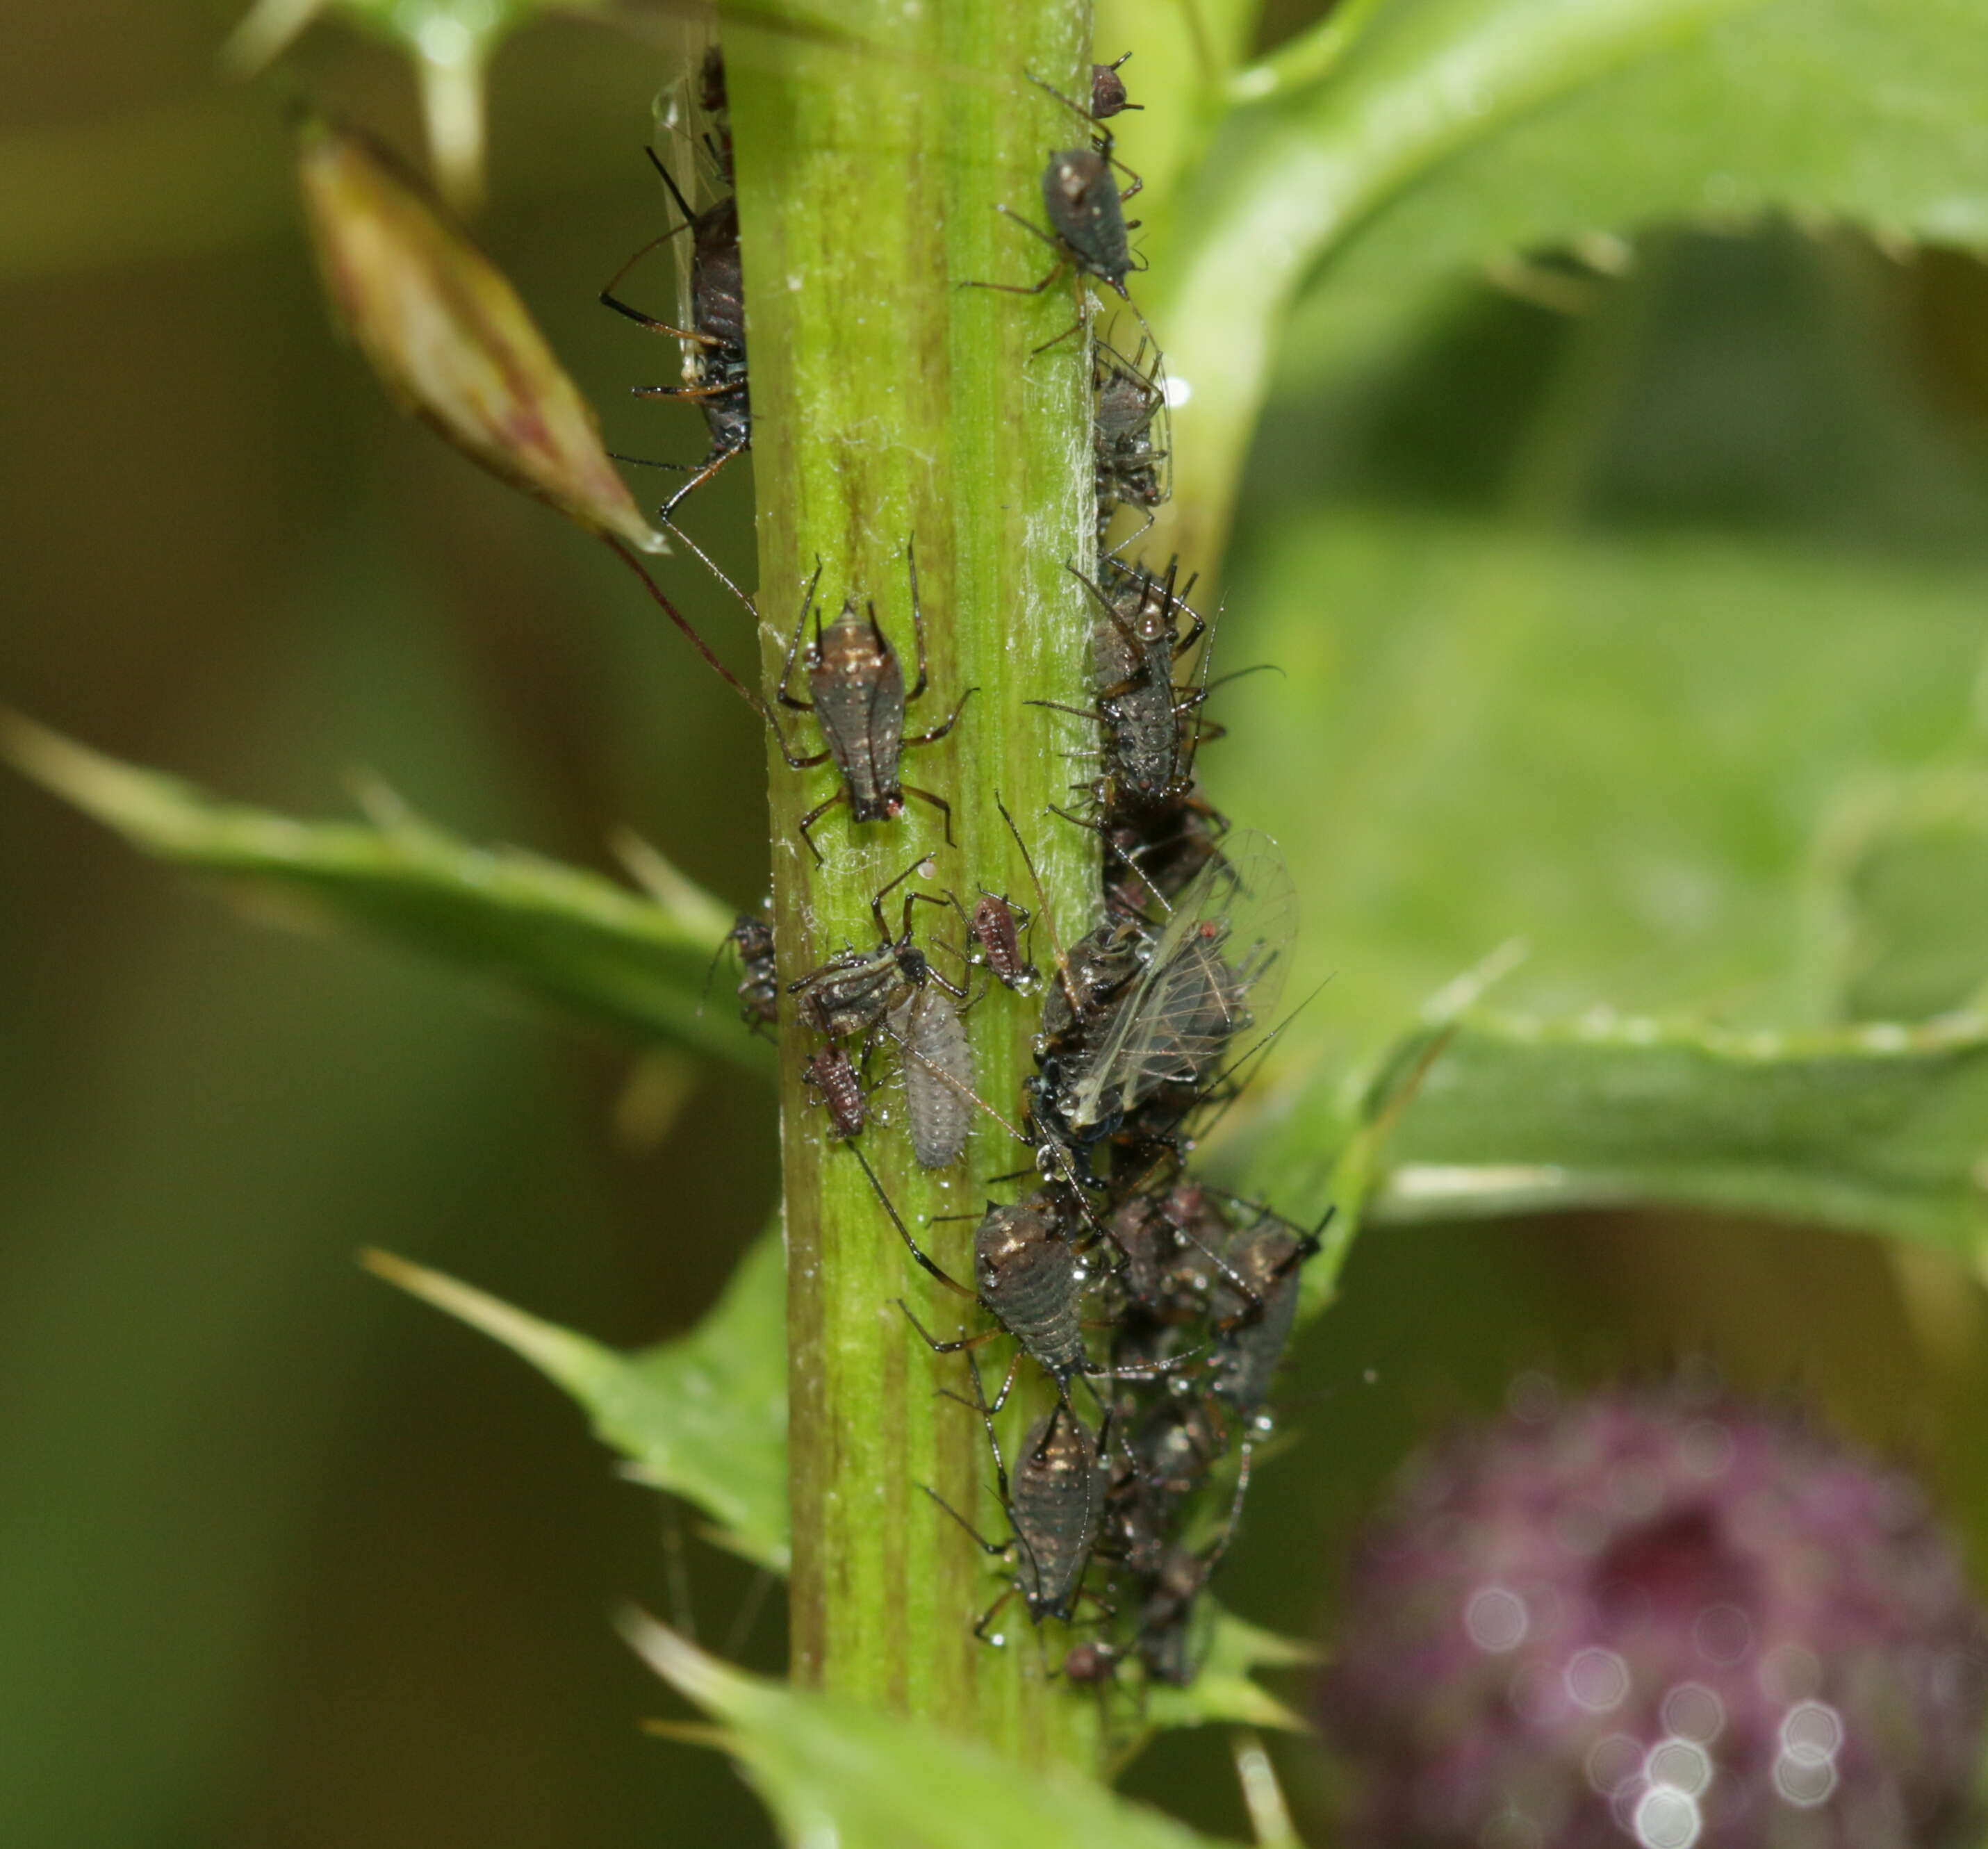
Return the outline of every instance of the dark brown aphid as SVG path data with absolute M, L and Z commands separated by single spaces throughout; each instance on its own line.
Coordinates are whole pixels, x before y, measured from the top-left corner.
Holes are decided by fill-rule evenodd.
M 1110 820 L 1179 804 L 1191 790 L 1195 755 L 1202 738 L 1218 735 L 1199 717 L 1207 695 L 1203 685 L 1183 690 L 1172 679 L 1175 661 L 1207 634 L 1207 624 L 1174 588 L 1178 561 L 1170 561 L 1165 573 L 1157 576 L 1143 566 L 1129 569 L 1108 565 L 1107 584 L 1103 586 L 1077 573 L 1094 601 L 1093 653 L 1097 683 L 1091 718 L 1101 726 L 1104 762 L 1094 790 L 1100 813 Z
M 1090 116 L 1094 121 L 1102 121 L 1128 110 L 1141 110 L 1144 106 L 1129 103 L 1125 84 L 1117 73 L 1133 54 L 1128 51 L 1109 64 L 1094 63 L 1091 68 L 1092 86 Z
M 1138 222 L 1125 220 L 1121 206 L 1142 190 L 1143 181 L 1113 158 L 1114 139 L 1107 129 L 1094 137 L 1090 147 L 1054 152 L 1041 178 L 1042 198 L 1051 228 L 1046 232 L 1004 205 L 998 208 L 1057 252 L 1056 265 L 1037 282 L 1030 286 L 983 282 L 970 285 L 1026 295 L 1042 294 L 1070 268 L 1103 282 L 1129 303 L 1124 279 L 1135 267 L 1128 237 Z M 1030 79 L 1088 123 L 1096 121 L 1093 114 L 1032 75 Z M 1121 191 L 1114 175 L 1114 166 L 1126 172 L 1131 183 Z
M 867 1099 L 860 1077 L 846 1050 L 837 1045 L 819 1050 L 803 1064 L 803 1081 L 819 1095 L 830 1116 L 832 1135 L 838 1140 L 852 1139 L 863 1130 L 867 1117 Z
M 1090 1183 L 1090 1151 L 1116 1125 L 1080 1119 L 1069 1109 L 1077 1078 L 1090 1066 L 1142 971 L 1152 945 L 1152 933 L 1143 920 L 1129 917 L 1108 921 L 1072 945 L 1046 995 L 1041 1032 L 1036 1040 L 1037 1070 L 1026 1080 L 1030 1128 L 1041 1139 L 1038 1160 L 1048 1172 L 1067 1171 L 1073 1163 L 1077 1176 Z
M 1146 512 L 1149 526 L 1152 512 L 1169 497 L 1165 469 L 1168 455 L 1167 435 L 1155 435 L 1155 424 L 1161 422 L 1166 400 L 1157 354 L 1150 372 L 1141 367 L 1148 347 L 1144 341 L 1133 359 L 1128 360 L 1101 339 L 1093 347 L 1094 492 L 1097 505 L 1097 536 L 1100 546 L 1117 506 L 1128 505 Z
M 951 806 L 936 794 L 901 783 L 899 765 L 904 749 L 935 742 L 952 731 L 974 688 L 966 689 L 943 724 L 923 734 L 907 736 L 903 731 L 906 708 L 925 693 L 928 683 L 926 646 L 914 553 L 906 547 L 916 651 L 916 681 L 907 692 L 900 659 L 877 623 L 874 603 L 859 614 L 854 598 L 847 599 L 840 616 L 824 630 L 816 612 L 815 633 L 803 658 L 811 699 L 793 695 L 790 685 L 822 572 L 819 564 L 810 583 L 788 652 L 777 697 L 785 708 L 815 714 L 827 749 L 813 755 L 796 755 L 775 728 L 789 767 L 805 769 L 833 759 L 842 776 L 841 787 L 800 821 L 800 830 L 818 864 L 823 858 L 810 832 L 814 823 L 837 805 L 847 803 L 856 824 L 893 819 L 902 811 L 906 796 L 916 796 L 942 813 L 948 844 L 952 841 Z
M 971 1046 L 961 1015 L 950 997 L 936 985 L 919 985 L 887 1018 L 888 1029 L 903 1049 L 902 1074 L 908 1118 L 915 1158 L 924 1168 L 943 1168 L 958 1159 L 965 1149 L 970 1127 L 975 1070 Z
M 1146 1107 L 1175 1121 L 1215 1080 L 1233 1038 L 1252 1023 L 1252 1010 L 1273 1009 L 1286 969 L 1286 951 L 1296 928 L 1296 896 L 1276 843 L 1247 832 L 1231 837 L 1221 857 L 1182 896 L 1130 995 L 1114 1007 L 1102 1044 L 1080 1067 L 1073 1063 L 1054 1107 L 1073 1134 L 1092 1137 L 1114 1131 L 1133 1112 Z
M 1102 1526 L 1107 1485 L 1099 1442 L 1067 1404 L 1060 1403 L 1026 1434 L 1012 1478 L 1006 1468 L 989 1410 L 982 1392 L 977 1369 L 972 1369 L 975 1399 L 995 1456 L 999 1492 L 1012 1530 L 1009 1540 L 996 1544 L 984 1538 L 930 1489 L 926 1492 L 992 1557 L 1012 1559 L 1016 1570 L 1013 1581 L 974 1626 L 974 1635 L 986 1639 L 989 1624 L 1013 1597 L 1020 1594 L 1031 1622 L 1070 1620 L 1083 1593 L 1082 1584 Z
M 1232 1235 L 1224 1252 L 1223 1276 L 1213 1295 L 1218 1337 L 1210 1366 L 1209 1391 L 1242 1418 L 1263 1424 L 1263 1409 L 1289 1342 L 1299 1306 L 1301 1265 L 1320 1249 L 1321 1235 L 1333 1216 L 1330 1209 L 1317 1228 L 1308 1234 L 1293 1229 L 1266 1211 Z
M 910 908 L 918 901 L 940 905 L 946 902 L 927 894 L 909 893 L 904 901 L 899 933 L 893 938 L 884 918 L 882 901 L 898 885 L 928 864 L 921 857 L 873 896 L 871 908 L 880 941 L 872 950 L 847 949 L 789 985 L 789 992 L 800 996 L 798 1007 L 806 1023 L 833 1041 L 871 1033 L 907 994 L 933 982 L 962 1001 L 965 992 L 941 974 L 912 940 Z
M 1023 954 L 1019 935 L 1030 924 L 1032 915 L 1024 908 L 1016 907 L 1006 897 L 983 891 L 969 918 L 969 938 L 979 947 L 977 954 L 969 953 L 969 961 L 983 963 L 1008 989 L 1024 993 L 1033 989 L 1039 972 Z
M 665 502 L 658 516 L 667 523 L 682 500 L 750 446 L 751 419 L 739 228 L 735 200 L 729 195 L 696 214 L 658 157 L 649 149 L 650 157 L 685 221 L 638 252 L 600 293 L 602 303 L 644 328 L 690 343 L 692 350 L 685 384 L 637 387 L 637 395 L 687 399 L 699 404 L 711 436 L 711 450 L 689 480 Z M 614 292 L 630 268 L 658 244 L 688 227 L 694 244 L 691 270 L 692 327 L 682 329 L 649 316 L 618 299 Z
M 1151 917 L 1168 908 L 1220 854 L 1219 840 L 1229 826 L 1226 820 L 1207 803 L 1192 782 L 1174 802 L 1091 823 L 1103 833 L 1106 848 L 1105 903 L 1109 917 Z
M 974 1289 L 959 1283 L 921 1250 L 887 1198 L 884 1204 L 916 1263 L 946 1289 L 977 1303 L 995 1318 L 1000 1330 L 948 1342 L 934 1338 L 912 1317 L 914 1326 L 938 1354 L 969 1351 L 1005 1330 L 1044 1369 L 1066 1399 L 1071 1380 L 1097 1371 L 1085 1351 L 1080 1312 L 1080 1298 L 1089 1279 L 1072 1239 L 1074 1213 L 1067 1192 L 1045 1188 L 1018 1205 L 990 1203 L 974 1235 Z M 1014 1375 L 1012 1369 L 995 1404 L 1004 1404 Z
M 1177 1687 L 1192 1682 L 1199 1668 L 1193 1651 L 1193 1623 L 1198 1599 L 1215 1575 L 1235 1536 L 1249 1479 L 1252 1452 L 1246 1443 L 1242 1448 L 1234 1499 L 1221 1533 L 1209 1547 L 1199 1553 L 1178 1540 L 1167 1546 L 1150 1580 L 1138 1618 L 1136 1646 L 1149 1678 Z
M 720 956 L 728 945 L 736 948 L 742 976 L 737 987 L 742 1019 L 756 1032 L 766 1026 L 777 1026 L 779 988 L 776 972 L 775 938 L 771 924 L 762 911 L 762 916 L 741 914 L 719 947 Z
M 1113 1275 L 1124 1317 L 1163 1323 L 1179 1323 L 1206 1314 L 1210 1277 L 1223 1266 L 1219 1251 L 1227 1244 L 1230 1229 L 1202 1188 L 1192 1183 L 1182 1183 L 1164 1195 L 1134 1192 L 1114 1208 L 1108 1224 L 1109 1236 L 1123 1260 Z

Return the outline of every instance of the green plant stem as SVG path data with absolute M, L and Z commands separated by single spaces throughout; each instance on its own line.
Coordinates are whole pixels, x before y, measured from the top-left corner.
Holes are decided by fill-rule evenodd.
M 852 827 L 845 807 L 818 823 L 819 868 L 799 837 L 798 820 L 837 787 L 832 766 L 798 772 L 770 756 L 776 904 L 783 979 L 790 982 L 846 945 L 874 944 L 871 895 L 928 852 L 935 877 L 908 884 L 971 899 L 981 885 L 1038 904 L 995 802 L 1001 794 L 1030 843 L 1064 935 L 1087 928 L 1097 884 L 1097 842 L 1044 812 L 1068 797 L 1080 723 L 1026 702 L 1084 699 L 1089 632 L 1080 587 L 1064 567 L 1089 554 L 1090 401 L 1080 340 L 1032 353 L 1076 318 L 1067 282 L 1031 297 L 960 286 L 970 281 L 1033 282 L 1050 254 L 995 208 L 1040 215 L 1039 177 L 1050 148 L 1079 142 L 1082 127 L 1023 77 L 1026 70 L 1077 94 L 1089 52 L 1088 7 L 1070 0 L 956 0 L 918 10 L 850 0 L 828 22 L 811 12 L 806 35 L 726 28 L 753 371 L 762 648 L 771 686 L 818 559 L 825 620 L 849 597 L 873 601 L 911 676 L 913 637 L 904 551 L 914 536 L 930 656 L 931 691 L 910 710 L 909 732 L 938 725 L 968 687 L 978 688 L 949 738 L 906 753 L 904 777 L 952 803 L 953 847 L 935 810 L 915 799 L 897 821 Z M 986 1317 L 917 1272 L 850 1151 L 830 1144 L 800 1078 L 810 1038 L 790 1023 L 783 1056 L 783 1166 L 789 1261 L 794 1668 L 797 1679 L 975 1735 L 1025 1760 L 1084 1753 L 1083 1705 L 1062 1699 L 1017 1605 L 1003 1616 L 1009 1648 L 990 1650 L 969 1634 L 1000 1582 L 974 1543 L 921 1492 L 926 1484 L 990 1537 L 1006 1535 L 979 1422 L 935 1391 L 965 1389 L 965 1361 L 930 1354 L 895 1305 L 901 1296 L 937 1334 L 987 1326 Z M 888 1046 L 871 1069 L 890 1122 L 872 1124 L 862 1143 L 908 1225 L 955 1277 L 970 1278 L 971 1218 L 983 1207 L 990 1178 L 1028 1166 L 1030 1153 L 982 1116 L 963 1162 L 934 1177 L 912 1163 Z M 969 1016 L 982 1097 L 1015 1122 L 1040 1003 L 996 989 Z M 943 970 L 959 923 L 920 905 L 916 928 Z M 783 713 L 796 751 L 821 749 L 811 718 Z M 990 1373 L 1007 1361 L 1005 1340 L 986 1350 Z

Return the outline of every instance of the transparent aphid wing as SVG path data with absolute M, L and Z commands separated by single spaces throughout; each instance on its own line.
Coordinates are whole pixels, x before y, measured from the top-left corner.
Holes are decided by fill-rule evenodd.
M 687 16 L 665 17 L 655 22 L 654 29 L 661 35 L 667 60 L 679 73 L 666 81 L 651 98 L 651 144 L 696 211 L 710 204 L 712 189 L 707 179 L 706 138 L 712 134 L 713 123 L 702 106 L 700 75 L 705 58 L 715 45 L 708 22 Z M 694 278 L 695 251 L 693 238 L 687 230 L 668 240 L 676 282 L 676 326 L 696 326 Z M 697 384 L 697 347 L 685 342 L 682 377 L 685 384 Z M 677 215 L 666 200 L 663 204 L 672 225 Z
M 1255 831 L 1240 831 L 1226 838 L 1221 854 L 1185 888 L 1151 959 L 1073 1089 L 1071 1122 L 1092 1125 L 1137 1105 L 1165 1083 L 1181 1080 L 1202 1083 L 1212 1077 L 1237 1033 L 1267 1019 L 1280 997 L 1297 920 L 1296 894 L 1276 843 Z

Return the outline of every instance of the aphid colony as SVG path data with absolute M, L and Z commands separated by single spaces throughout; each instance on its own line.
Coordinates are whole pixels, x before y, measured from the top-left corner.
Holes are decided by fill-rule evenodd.
M 910 886 L 937 877 L 929 858 L 908 864 L 871 898 L 876 942 L 841 951 L 782 989 L 768 917 L 741 916 L 727 941 L 738 952 L 741 1016 L 758 1033 L 789 1017 L 808 1043 L 800 1070 L 832 1137 L 847 1144 L 916 1265 L 993 1326 L 945 1337 L 904 1313 L 936 1355 L 965 1357 L 964 1386 L 944 1388 L 984 1425 L 1009 1532 L 974 1540 L 1007 1567 L 1008 1585 L 975 1626 L 982 1638 L 1016 1599 L 1030 1618 L 1100 1626 L 1065 1653 L 1061 1673 L 1102 1687 L 1190 1682 L 1207 1646 L 1200 1597 L 1232 1540 L 1316 1234 L 1195 1181 L 1188 1167 L 1196 1139 L 1243 1083 L 1253 1033 L 1271 1024 L 1295 923 L 1293 889 L 1273 843 L 1229 825 L 1199 793 L 1195 760 L 1208 739 L 1209 630 L 1171 560 L 1160 570 L 1122 557 L 1143 528 L 1107 548 L 1120 509 L 1151 521 L 1169 492 L 1164 371 L 1149 335 L 1128 356 L 1100 339 L 1091 344 L 1097 575 L 1077 574 L 1089 607 L 1093 679 L 1087 705 L 1036 702 L 1073 718 L 1095 762 L 1063 818 L 1100 836 L 1104 867 L 1096 920 L 1070 940 L 1058 931 L 1022 826 L 1001 809 L 1034 887 L 1033 910 L 984 888 L 969 912 L 954 891 Z M 926 690 L 925 630 L 912 546 L 904 549 L 917 671 L 911 687 L 872 604 L 850 597 L 824 627 L 816 573 L 807 586 L 774 698 L 820 728 L 823 750 L 796 752 L 769 706 L 762 708 L 790 767 L 835 765 L 837 787 L 800 825 L 818 865 L 814 826 L 840 805 L 855 824 L 891 821 L 915 795 L 952 820 L 945 799 L 901 780 L 903 750 L 941 739 L 960 721 L 966 693 L 936 728 L 907 736 L 906 708 Z M 922 1248 L 863 1155 L 878 1056 L 894 1063 L 915 1159 L 934 1171 L 962 1162 L 977 1123 L 996 1148 L 1025 1145 L 1022 1198 L 989 1204 L 974 1229 L 970 1278 L 955 1278 Z M 696 215 L 664 173 L 692 238 L 692 328 L 676 330 L 607 297 L 623 314 L 692 343 L 683 396 L 701 404 L 712 451 L 664 515 L 750 441 L 736 216 L 729 198 Z M 1090 108 L 1050 92 L 1094 128 L 1087 147 L 1053 153 L 1041 184 L 1057 266 L 1039 283 L 982 286 L 1036 295 L 1066 272 L 1101 281 L 1129 302 L 1128 225 L 1107 119 L 1129 107 L 1119 61 L 1094 66 Z M 1014 1121 L 979 1094 L 969 1029 L 976 979 L 1043 999 L 1034 1063 Z M 1025 1367 L 1047 1377 L 1056 1404 L 1006 1451 L 995 1423 Z M 712 166 L 730 178 L 723 73 L 713 54 L 701 77 Z M 1002 1337 L 1013 1348 L 990 1400 L 977 1350 Z M 950 975 L 915 933 L 919 905 L 931 914 Z M 1050 941 L 1053 968 L 1040 975 L 1028 953 L 1037 924 Z

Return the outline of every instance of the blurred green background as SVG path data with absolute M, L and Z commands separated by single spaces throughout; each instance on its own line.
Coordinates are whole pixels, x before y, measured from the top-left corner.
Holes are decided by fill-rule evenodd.
M 587 1439 L 577 1415 L 505 1355 L 358 1274 L 354 1249 L 382 1244 L 622 1344 L 688 1327 L 773 1202 L 771 1105 L 747 1079 L 713 1070 L 659 1148 L 617 1134 L 628 1058 L 364 944 L 269 931 L 13 779 L 0 779 L 0 1841 L 87 1849 L 474 1841 L 490 1848 L 763 1838 L 755 1805 L 718 1759 L 637 1731 L 668 1704 L 610 1633 L 613 1604 L 631 1596 L 722 1641 L 755 1591 L 749 1571 L 693 1539 L 672 1573 L 672 1522 Z M 1286 842 L 1304 901 L 1312 1041 L 1338 1059 L 1374 1047 L 1449 975 L 1515 933 L 1533 946 L 1506 999 L 1563 1012 L 1599 1003 L 1787 1024 L 1858 1012 L 1844 952 L 1843 846 L 1905 779 L 1971 773 L 1988 557 L 1988 272 L 1770 227 L 1746 238 L 1652 235 L 1618 275 L 1547 263 L 1449 292 L 1328 367 L 1299 322 L 1247 481 L 1226 586 L 1223 663 L 1276 662 L 1222 696 L 1231 736 L 1203 761 L 1217 803 Z M 328 324 L 290 198 L 278 85 L 225 90 L 212 77 L 225 11 L 80 0 L 8 15 L 0 63 L 0 424 L 8 451 L 0 698 L 104 749 L 275 808 L 337 813 L 363 768 L 451 827 L 610 870 L 609 834 L 628 826 L 729 901 L 751 902 L 765 881 L 759 742 L 598 550 L 398 419 Z M 1988 1363 L 1979 1283 L 1947 1263 L 1849 1238 L 1695 1218 L 1591 1216 L 1368 1234 L 1293 1373 L 1294 1448 L 1260 1476 L 1224 1595 L 1251 1617 L 1301 1632 L 1326 1623 L 1334 1564 L 1376 1482 L 1422 1435 L 1498 1401 L 1520 1368 L 1575 1382 L 1705 1354 L 1743 1386 L 1808 1391 L 1849 1432 L 1919 1464 L 1988 1580 Z M 602 411 L 610 445 L 660 458 L 700 453 L 698 421 L 625 395 L 675 372 L 675 353 L 598 309 L 595 290 L 660 221 L 641 145 L 671 59 L 596 24 L 566 21 L 526 32 L 494 68 L 491 205 L 478 231 Z M 411 86 L 387 51 L 329 29 L 306 39 L 293 74 L 413 148 Z M 1202 1822 L 1240 1830 L 1222 1746 L 1202 1738 L 1131 1779 Z M 1988 974 L 1988 923 L 1947 898 L 1963 856 L 1932 881 L 1949 1002 Z M 749 482 L 736 470 L 694 502 L 693 531 L 749 576 Z M 739 660 L 738 614 L 679 558 L 666 580 Z M 778 1663 L 778 1597 L 749 1633 L 748 1661 Z M 1302 1802 L 1308 1753 L 1279 1749 Z

